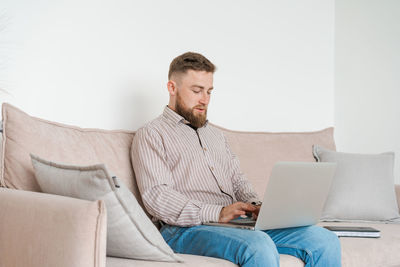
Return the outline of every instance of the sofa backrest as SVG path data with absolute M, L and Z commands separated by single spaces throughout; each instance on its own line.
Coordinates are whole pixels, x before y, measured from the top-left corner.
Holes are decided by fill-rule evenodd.
M 315 161 L 312 151 L 312 145 L 317 144 L 331 150 L 336 150 L 333 133 L 333 127 L 319 131 L 309 132 L 283 132 L 279 133 L 263 132 L 252 132 L 232 131 L 216 126 L 218 129 L 222 130 L 233 152 L 238 158 L 241 165 L 241 169 L 247 178 L 251 183 L 261 199 L 262 199 L 274 164 L 279 161 L 301 161 L 310 162 Z
M 76 165 L 87 165 L 104 163 L 111 172 L 123 181 L 127 186 L 140 200 L 132 167 L 130 157 L 130 148 L 134 135 L 134 131 L 91 129 L 86 129 L 53 122 L 33 117 L 10 104 L 4 103 L 2 107 L 3 125 L 3 164 L 0 164 L 0 185 L 10 188 L 32 191 L 40 191 L 40 188 L 36 181 L 30 157 L 30 152 L 50 161 Z
M 33 117 L 13 106 L 5 103 L 2 108 L 3 122 L 4 147 L 3 154 L 4 163 L 0 170 L 0 185 L 10 188 L 34 191 L 41 191 L 36 181 L 30 159 L 30 152 L 50 161 L 78 165 L 84 165 L 104 163 L 110 171 L 120 178 L 136 196 L 142 205 L 130 159 L 130 149 L 135 132 L 122 130 L 118 131 L 95 129 L 86 129 L 53 122 Z M 216 126 L 224 133 L 232 150 L 240 160 L 242 170 L 251 183 L 258 194 L 262 199 L 273 165 L 278 161 L 314 161 L 312 153 L 312 145 L 317 144 L 335 151 L 335 146 L 332 127 L 321 131 L 296 133 L 292 132 L 287 133 L 249 132 L 232 131 Z

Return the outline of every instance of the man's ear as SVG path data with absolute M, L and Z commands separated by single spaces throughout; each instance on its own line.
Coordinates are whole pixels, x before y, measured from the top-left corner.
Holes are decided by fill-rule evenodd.
M 177 92 L 176 82 L 171 80 L 169 80 L 167 84 L 167 86 L 169 93 L 171 96 L 175 96 Z

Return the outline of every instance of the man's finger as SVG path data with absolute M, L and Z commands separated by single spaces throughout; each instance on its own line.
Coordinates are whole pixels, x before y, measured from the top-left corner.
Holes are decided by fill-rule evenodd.
M 240 215 L 238 216 L 243 215 L 247 214 L 246 213 L 245 211 L 241 210 L 234 210 L 233 214 L 234 212 L 234 215 Z
M 241 203 L 240 207 L 244 210 L 247 211 L 255 211 L 257 208 L 250 204 L 246 203 Z

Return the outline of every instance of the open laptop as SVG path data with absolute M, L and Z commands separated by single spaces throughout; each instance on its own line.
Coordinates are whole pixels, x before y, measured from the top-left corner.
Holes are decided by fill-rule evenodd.
M 265 230 L 303 226 L 316 224 L 320 218 L 324 204 L 328 195 L 336 167 L 336 163 L 310 162 L 279 162 L 274 165 L 264 196 L 264 197 L 257 220 L 255 220 L 249 217 L 245 218 L 240 217 L 227 223 L 205 223 L 205 225 L 223 226 L 247 229 L 252 230 Z

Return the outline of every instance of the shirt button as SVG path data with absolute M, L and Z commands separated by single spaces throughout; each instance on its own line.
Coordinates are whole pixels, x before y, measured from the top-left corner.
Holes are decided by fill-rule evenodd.
M 207 148 L 205 147 L 202 149 L 205 151 L 207 151 Z
M 214 171 L 214 167 L 211 167 L 211 170 Z

